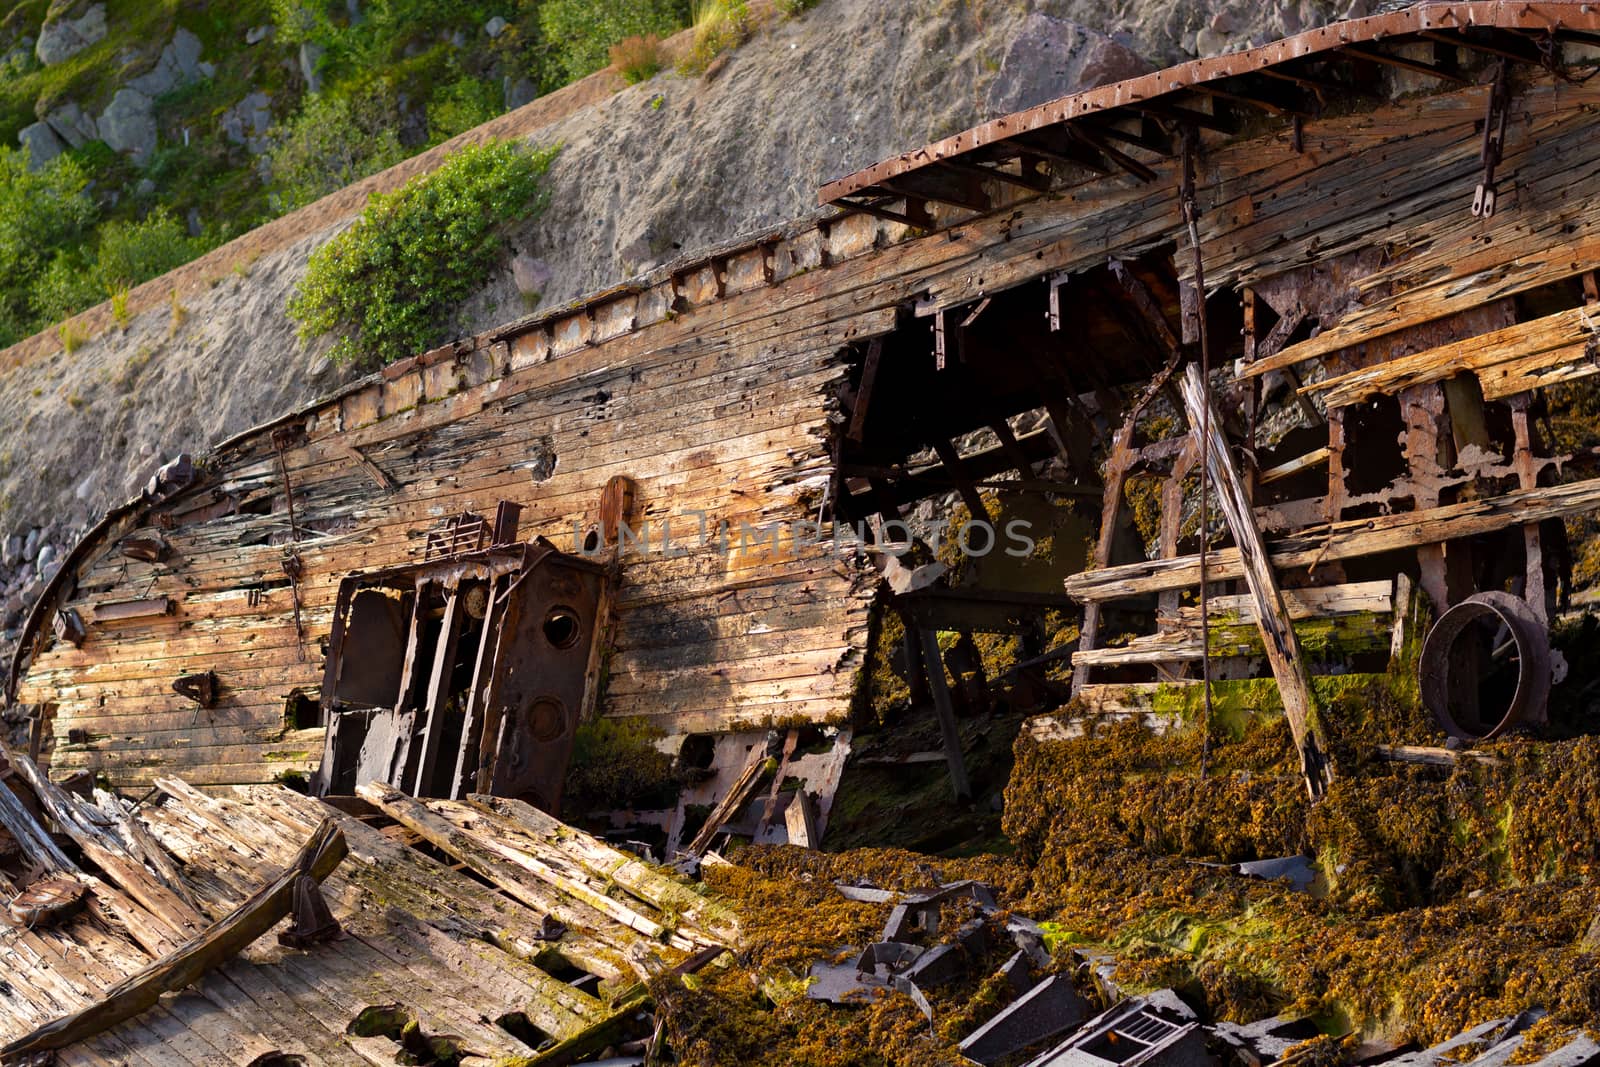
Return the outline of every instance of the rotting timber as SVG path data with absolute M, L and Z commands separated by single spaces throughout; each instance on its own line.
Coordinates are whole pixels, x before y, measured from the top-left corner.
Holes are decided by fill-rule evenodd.
M 1569 1026 L 1600 1012 L 1592 943 L 1596 738 L 1525 741 L 1588 665 L 1551 649 L 1551 629 L 1584 591 L 1570 532 L 1600 509 L 1599 451 L 1553 432 L 1555 402 L 1600 365 L 1599 14 L 1584 4 L 1425 4 L 1063 98 L 830 183 L 822 200 L 845 210 L 718 249 L 617 289 L 399 363 L 342 393 L 168 468 L 78 545 L 31 615 L 7 695 L 35 709 L 34 752 L 58 779 L 89 771 L 142 800 L 69 793 L 17 753 L 0 815 L 30 873 L 10 906 L 53 923 L 15 933 L 20 972 L 0 996 L 10 1059 L 82 1034 L 61 1058 L 92 1063 L 159 1046 L 196 1063 L 274 1055 L 346 1063 L 377 1048 L 447 1061 L 462 1049 L 567 1062 L 652 1026 L 688 1062 L 833 1062 L 870 1038 L 888 1063 L 958 1062 L 1029 971 L 1090 970 L 1110 990 L 1179 986 L 1211 1016 L 1246 1023 L 1291 1008 L 1322 1032 L 1442 1040 L 1510 1003 L 1548 1006 Z M 655 827 L 671 852 L 703 853 L 723 836 L 815 846 L 827 832 L 868 660 L 896 626 L 909 701 L 934 713 L 943 763 L 958 799 L 973 794 L 962 727 L 999 700 L 1040 715 L 1018 740 L 1004 823 L 1019 857 L 960 861 L 751 848 L 704 874 L 742 912 L 541 812 L 584 818 L 562 781 L 587 729 L 625 723 L 677 764 L 674 796 L 609 814 L 619 837 Z M 879 961 L 919 937 L 907 998 L 846 1007 L 803 1002 L 807 969 L 843 943 Z M 962 536 L 1039 514 L 1043 573 Z M 1030 958 L 985 978 L 934 973 L 999 928 Z M 1241 878 L 1247 865 L 1317 852 L 1322 896 Z M 229 933 L 282 914 L 288 886 L 295 920 L 278 947 L 224 959 Z M 327 819 L 350 850 L 332 872 L 294 850 Z M 1420 703 L 1473 751 L 1418 744 Z M 1323 1039 L 1288 1062 L 1382 1058 Z M 953 886 L 983 906 L 937 932 Z M 1009 670 L 985 661 L 993 633 L 1015 640 Z M 263 783 L 303 773 L 321 800 Z M 63 830 L 68 850 L 38 827 L 30 802 Z
M 954 792 L 969 793 L 956 716 L 985 692 L 968 637 L 946 649 L 937 634 L 1013 633 L 1031 667 L 1050 660 L 1042 620 L 1082 606 L 1071 685 L 1079 706 L 1119 716 L 1212 697 L 1213 686 L 1271 677 L 1286 707 L 1312 795 L 1333 775 L 1315 697 L 1319 677 L 1380 668 L 1419 588 L 1436 616 L 1487 593 L 1512 597 L 1462 623 L 1423 688 L 1464 736 L 1498 733 L 1505 712 L 1476 705 L 1508 672 L 1521 722 L 1539 723 L 1539 691 L 1565 669 L 1537 648 L 1571 584 L 1563 523 L 1600 505 L 1593 451 L 1560 452 L 1546 430 L 1544 390 L 1595 370 L 1600 161 L 1591 70 L 1600 16 L 1582 4 L 1425 4 L 1066 97 L 830 183 L 821 199 L 844 210 L 723 247 L 584 300 L 420 355 L 172 469 L 88 534 L 38 601 L 13 662 L 7 696 L 35 709 L 36 747 L 58 773 L 87 769 L 126 789 L 175 773 L 208 786 L 311 774 L 345 792 L 368 773 L 398 789 L 454 797 L 507 780 L 498 764 L 561 749 L 509 792 L 555 808 L 568 747 L 590 722 L 634 722 L 690 775 L 676 801 L 630 815 L 679 847 L 697 836 L 691 809 L 713 809 L 720 831 L 784 841 L 790 804 L 815 805 L 813 831 L 824 832 L 874 620 L 890 610 L 903 622 L 907 678 L 937 712 Z M 1091 559 L 1059 590 L 949 580 L 894 533 L 949 496 L 999 527 L 1020 501 L 1098 502 Z M 528 642 L 578 639 L 589 653 L 558 695 L 503 684 L 520 647 L 498 611 L 535 537 L 583 575 L 605 572 L 577 606 L 547 596 Z M 346 700 L 349 642 L 384 650 L 381 691 Z M 1131 486 L 1155 481 L 1159 514 L 1135 514 Z M 1046 680 L 1028 694 L 1041 711 L 1060 700 Z M 525 648 L 524 676 L 554 668 Z M 828 535 L 849 528 L 862 540 L 843 551 Z M 1319 626 L 1349 639 L 1306 644 Z

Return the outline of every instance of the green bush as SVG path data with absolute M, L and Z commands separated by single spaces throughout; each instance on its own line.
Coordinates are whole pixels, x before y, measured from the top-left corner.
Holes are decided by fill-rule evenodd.
M 38 317 L 38 326 L 58 321 L 99 302 L 105 294 L 98 284 L 92 262 L 88 264 L 78 250 L 57 252 L 33 285 L 32 298 Z
M 87 176 L 76 160 L 63 155 L 38 172 L 27 170 L 27 154 L 22 150 L 0 147 L 0 344 L 11 344 L 48 323 L 38 305 L 35 286 L 48 269 L 56 251 L 76 244 L 94 220 L 96 210 L 87 193 Z
M 161 207 L 152 211 L 145 219 L 137 221 L 114 220 L 101 227 L 94 271 L 98 299 L 158 276 L 193 259 L 207 250 L 205 240 L 189 236 L 186 227 Z
M 380 86 L 352 96 L 310 96 L 297 114 L 272 130 L 273 147 L 268 155 L 277 210 L 286 213 L 407 158 L 410 153 L 400 144 L 396 132 L 401 120 L 394 102 Z
M 464 148 L 450 156 L 438 170 L 414 179 L 392 194 L 373 194 L 357 223 L 311 254 L 306 273 L 288 306 L 303 339 L 335 331 L 341 335 L 329 355 L 337 362 L 377 366 L 423 351 L 446 336 L 452 309 L 484 284 L 505 253 L 505 230 L 511 222 L 532 217 L 544 206 L 539 182 L 557 150 L 530 151 L 515 142 L 492 142 Z
M 610 48 L 626 38 L 654 34 L 664 38 L 689 23 L 689 0 L 619 0 L 599 5 L 591 0 L 545 0 L 539 12 L 541 29 L 551 49 L 548 89 L 581 78 L 608 65 Z
M 680 63 L 680 72 L 687 74 L 702 74 L 720 54 L 741 44 L 750 34 L 751 19 L 746 0 L 696 0 L 693 12 L 693 40 L 689 55 Z
M 447 83 L 434 92 L 427 107 L 430 138 L 431 143 L 437 144 L 485 122 L 501 113 L 501 92 L 499 86 L 490 81 L 469 76 L 463 76 L 453 82 Z

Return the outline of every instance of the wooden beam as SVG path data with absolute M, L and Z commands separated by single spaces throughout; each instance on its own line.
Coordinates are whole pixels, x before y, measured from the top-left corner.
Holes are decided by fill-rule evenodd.
M 1432 64 L 1383 51 L 1375 45 L 1371 46 L 1348 44 L 1343 46 L 1338 50 L 1349 56 L 1416 73 L 1420 73 L 1459 85 L 1468 85 L 1470 79 Z
M 883 349 L 883 337 L 875 337 L 869 343 L 863 364 L 862 375 L 846 433 L 846 438 L 857 443 L 861 442 L 870 401 L 872 397 Z
M 53 1021 L 0 1048 L 0 1058 L 12 1060 L 60 1048 L 94 1037 L 154 1006 L 165 992 L 180 990 L 235 958 L 240 952 L 290 913 L 296 883 L 306 874 L 322 883 L 348 853 L 344 836 L 331 818 L 323 821 L 289 866 L 225 918 L 182 946 L 109 990 L 105 996 L 91 1005 Z
M 1409 386 L 1445 380 L 1467 371 L 1479 375 L 1486 400 L 1501 399 L 1523 389 L 1507 384 L 1572 362 L 1587 372 L 1595 369 L 1588 353 L 1600 335 L 1600 317 L 1590 308 L 1578 307 L 1402 356 L 1304 386 L 1301 393 L 1323 393 L 1329 407 L 1349 406 L 1382 395 L 1392 395 Z M 1243 373 L 1255 373 L 1253 367 Z
M 955 718 L 953 705 L 935 629 L 920 629 L 922 657 L 932 693 L 935 710 L 939 725 L 954 795 L 959 802 L 971 798 L 971 786 L 965 766 L 958 727 Z
M 1189 423 L 1198 436 L 1203 423 L 1209 430 L 1209 440 L 1202 442 L 1202 454 L 1216 492 L 1217 503 L 1232 533 L 1244 575 L 1255 603 L 1256 619 L 1301 761 L 1302 774 L 1312 800 L 1321 799 L 1331 778 L 1309 674 L 1265 545 L 1223 435 L 1220 416 L 1213 410 L 1199 366 L 1191 363 L 1179 383 Z
M 1600 508 L 1600 478 L 1556 486 L 1542 487 L 1427 509 L 1336 522 L 1323 529 L 1278 540 L 1270 546 L 1272 566 L 1278 570 L 1303 567 L 1477 536 L 1514 526 L 1577 515 Z M 1199 579 L 1198 556 L 1191 555 L 1172 560 L 1152 560 L 1081 572 L 1064 580 L 1067 593 L 1077 599 L 1089 603 L 1134 597 L 1169 589 L 1192 587 Z M 1223 548 L 1210 553 L 1209 570 L 1211 581 L 1236 580 L 1246 575 L 1236 548 Z
M 684 851 L 690 855 L 699 857 L 705 853 L 722 827 L 751 797 L 764 774 L 770 769 L 775 769 L 776 761 L 769 758 L 767 749 L 758 743 L 752 749 L 739 775 Z

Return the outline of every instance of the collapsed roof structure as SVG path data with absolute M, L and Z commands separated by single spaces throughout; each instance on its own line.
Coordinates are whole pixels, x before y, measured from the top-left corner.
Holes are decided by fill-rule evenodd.
M 206 802 L 169 782 L 238 787 L 291 778 L 334 800 L 359 792 L 448 820 L 475 794 L 559 814 L 572 751 L 594 722 L 637 723 L 690 774 L 676 796 L 614 814 L 618 830 L 658 833 L 666 854 L 701 852 L 717 833 L 816 845 L 830 816 L 871 640 L 889 613 L 904 625 L 903 663 L 913 696 L 936 709 L 955 794 L 969 794 L 956 713 L 992 680 L 1019 709 L 1045 711 L 1072 696 L 1081 715 L 1184 719 L 1231 683 L 1284 707 L 1312 799 L 1339 773 L 1319 704 L 1319 678 L 1381 673 L 1429 613 L 1420 693 L 1448 731 L 1467 741 L 1538 723 L 1569 667 L 1550 648 L 1548 624 L 1575 588 L 1566 526 L 1600 506 L 1595 447 L 1563 447 L 1546 419 L 1545 391 L 1600 370 L 1600 85 L 1587 79 L 1600 49 L 1600 9 L 1578 3 L 1425 3 L 1068 96 L 1000 119 L 827 184 L 820 216 L 715 249 L 605 292 L 394 364 L 336 395 L 166 467 L 139 498 L 107 515 L 73 550 L 30 614 L 7 683 L 7 699 L 34 709 L 33 758 L 137 792 L 154 784 L 207 818 Z M 991 680 L 965 649 L 973 632 L 1019 635 L 1020 662 Z M 1082 612 L 1076 647 L 1045 649 L 1047 619 Z M 287 813 L 319 802 L 246 791 Z M 938 560 L 942 530 L 965 557 L 955 568 Z M 1070 694 L 1047 670 L 1070 658 Z

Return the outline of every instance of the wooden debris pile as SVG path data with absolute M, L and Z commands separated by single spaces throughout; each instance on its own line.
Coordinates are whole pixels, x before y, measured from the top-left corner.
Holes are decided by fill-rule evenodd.
M 25 756 L 11 757 L 27 790 L 0 788 L 0 825 L 19 843 L 23 870 L 86 887 L 82 911 L 0 929 L 8 969 L 0 988 L 0 1059 L 12 1064 L 52 1049 L 58 1063 L 250 1064 L 270 1055 L 328 1064 L 387 1062 L 425 1046 L 440 1064 L 466 1055 L 568 1064 L 650 1033 L 648 979 L 705 967 L 740 939 L 739 923 L 694 886 L 515 801 L 474 797 L 470 802 L 418 801 L 377 787 L 367 791 L 375 806 L 345 801 L 346 812 L 278 786 L 236 787 L 224 795 L 205 796 L 178 779 L 162 779 L 137 807 L 100 792 L 93 800 L 66 792 L 40 775 Z M 35 800 L 67 840 L 59 847 L 23 803 Z M 0 893 L 14 898 L 29 875 L 0 875 Z M 321 886 L 308 909 L 306 874 Z M 259 936 L 290 915 L 276 939 Z

